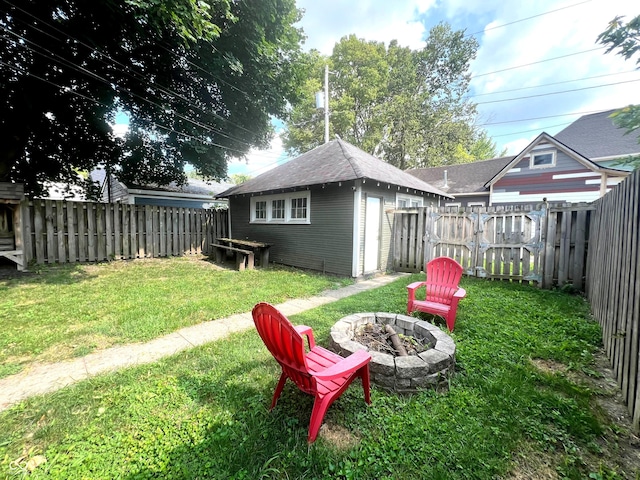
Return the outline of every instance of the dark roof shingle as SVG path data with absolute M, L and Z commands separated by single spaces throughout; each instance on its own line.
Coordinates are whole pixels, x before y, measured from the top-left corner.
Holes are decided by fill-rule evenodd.
M 424 181 L 453 195 L 467 193 L 475 193 L 487 191 L 484 185 L 506 166 L 515 156 L 508 156 L 493 159 L 469 163 L 435 167 L 414 169 L 407 170 L 408 173 Z M 447 181 L 445 187 L 444 176 L 445 170 L 447 173 Z
M 368 179 L 439 195 L 449 197 L 447 193 L 365 152 L 343 140 L 337 139 L 305 153 L 294 159 L 240 185 L 233 187 L 218 195 L 218 197 L 228 197 L 234 195 L 300 188 L 314 185 L 318 185 L 362 179 Z
M 610 110 L 583 116 L 555 135 L 554 138 L 586 157 L 596 161 L 601 158 L 614 157 L 640 153 L 640 145 L 638 141 L 638 135 L 631 134 L 625 135 L 625 130 L 616 126 L 610 116 L 615 110 Z

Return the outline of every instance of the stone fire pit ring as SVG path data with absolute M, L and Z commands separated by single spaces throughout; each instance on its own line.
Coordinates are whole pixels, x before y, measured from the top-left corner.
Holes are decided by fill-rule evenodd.
M 407 315 L 380 312 L 376 313 L 357 313 L 342 318 L 332 326 L 330 334 L 330 349 L 343 356 L 347 356 L 358 350 L 367 350 L 371 355 L 370 370 L 371 382 L 388 391 L 405 394 L 414 393 L 420 390 L 430 388 L 439 389 L 448 387 L 448 378 L 453 372 L 455 364 L 455 343 L 451 337 L 433 324 Z M 354 339 L 355 335 L 359 328 L 367 323 L 390 324 L 398 333 L 427 340 L 433 347 L 419 354 L 400 357 L 371 350 Z

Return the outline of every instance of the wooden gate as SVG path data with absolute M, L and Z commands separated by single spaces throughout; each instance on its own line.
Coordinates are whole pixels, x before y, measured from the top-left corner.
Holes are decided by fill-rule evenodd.
M 544 245 L 543 232 L 545 232 L 546 208 L 543 204 L 538 210 L 528 209 L 524 211 L 492 211 L 488 210 L 466 213 L 452 213 L 432 212 L 428 215 L 425 233 L 426 242 L 425 255 L 425 263 L 438 256 L 447 256 L 455 259 L 461 264 L 468 275 L 487 278 L 542 282 L 542 276 Z

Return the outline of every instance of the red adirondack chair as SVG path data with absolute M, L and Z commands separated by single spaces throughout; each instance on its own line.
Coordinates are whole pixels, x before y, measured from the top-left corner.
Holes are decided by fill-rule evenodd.
M 288 319 L 272 305 L 265 303 L 258 303 L 252 311 L 253 319 L 259 334 L 268 349 L 281 366 L 282 372 L 274 393 L 270 409 L 274 408 L 288 377 L 292 380 L 300 390 L 315 397 L 309 426 L 308 443 L 315 441 L 327 409 L 346 389 L 356 377 L 361 377 L 365 400 L 370 405 L 370 385 L 369 370 L 370 354 L 364 350 L 356 352 L 345 358 L 315 344 L 312 329 L 302 325 L 294 327 Z M 308 338 L 308 351 L 305 351 L 303 335 Z
M 437 315 L 444 317 L 449 331 L 453 331 L 454 327 L 458 303 L 466 294 L 466 290 L 458 286 L 463 272 L 462 266 L 453 259 L 446 257 L 438 257 L 427 263 L 426 270 L 426 282 L 415 282 L 407 286 L 408 294 L 407 313 L 409 314 L 413 311 L 420 311 Z M 424 286 L 426 291 L 425 300 L 416 300 L 416 290 Z

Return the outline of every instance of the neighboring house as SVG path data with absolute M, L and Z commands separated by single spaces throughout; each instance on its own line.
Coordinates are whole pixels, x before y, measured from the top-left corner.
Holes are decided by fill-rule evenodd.
M 91 178 L 100 185 L 100 200 L 104 202 L 116 202 L 139 205 L 155 205 L 188 208 L 210 208 L 222 206 L 226 206 L 226 201 L 216 199 L 215 196 L 230 187 L 230 183 L 207 182 L 189 177 L 187 184 L 178 187 L 175 183 L 162 187 L 146 185 L 140 186 L 126 185 L 118 180 L 112 175 L 108 181 L 105 169 L 97 169 L 91 172 Z
M 554 138 L 570 148 L 603 167 L 625 170 L 633 170 L 632 166 L 618 164 L 620 160 L 629 156 L 640 155 L 640 147 L 638 133 L 625 134 L 626 130 L 616 126 L 610 116 L 615 110 L 606 111 L 583 116 L 555 135 Z
M 546 200 L 550 202 L 590 202 L 596 200 L 625 178 L 631 172 L 603 167 L 565 145 L 552 136 L 543 132 L 491 179 L 484 186 L 490 190 L 490 205 L 505 204 L 534 204 Z
M 441 205 L 449 196 L 444 192 L 368 154 L 343 140 L 337 139 L 316 148 L 259 176 L 220 194 L 217 198 L 229 198 L 230 234 L 233 238 L 250 239 L 272 244 L 270 258 L 277 263 L 353 277 L 392 268 L 392 242 L 393 212 L 396 208 L 416 206 Z
M 515 157 L 510 156 L 465 164 L 461 164 L 429 168 L 413 169 L 407 170 L 407 172 L 451 195 L 456 197 L 447 201 L 443 204 L 447 206 L 468 207 L 477 206 L 484 207 L 490 205 L 490 191 L 485 185 Z

